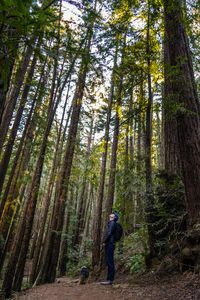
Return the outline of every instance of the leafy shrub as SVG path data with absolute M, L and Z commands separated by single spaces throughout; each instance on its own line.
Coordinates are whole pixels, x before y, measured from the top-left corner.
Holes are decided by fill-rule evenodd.
M 89 259 L 80 260 L 78 264 L 74 264 L 70 262 L 67 265 L 67 276 L 75 277 L 79 276 L 80 271 L 83 266 L 86 266 L 90 271 L 91 267 L 91 258 L 87 258 Z
M 179 176 L 175 174 L 168 174 L 165 170 L 161 170 L 157 175 L 156 182 L 157 185 L 155 191 L 155 204 L 153 209 L 154 211 L 154 223 L 152 224 L 153 230 L 155 237 L 155 245 L 156 252 L 158 257 L 162 257 L 169 252 L 170 246 L 169 248 L 170 243 L 174 243 L 174 240 L 184 233 L 186 226 L 186 212 L 184 198 L 184 189 L 183 184 Z
M 125 266 L 130 268 L 130 273 L 132 274 L 142 272 L 145 270 L 145 259 L 143 254 L 141 253 L 134 253 L 133 255 L 128 258 L 130 259 L 126 262 Z

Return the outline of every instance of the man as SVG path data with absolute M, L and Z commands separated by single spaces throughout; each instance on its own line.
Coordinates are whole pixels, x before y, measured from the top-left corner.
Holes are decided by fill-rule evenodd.
M 102 285 L 109 285 L 114 283 L 115 270 L 114 259 L 115 241 L 116 243 L 115 239 L 116 223 L 119 217 L 118 216 L 114 211 L 113 213 L 109 215 L 109 220 L 108 224 L 104 238 L 103 243 L 103 247 L 105 247 L 106 262 L 108 267 L 107 279 L 105 282 L 101 282 Z

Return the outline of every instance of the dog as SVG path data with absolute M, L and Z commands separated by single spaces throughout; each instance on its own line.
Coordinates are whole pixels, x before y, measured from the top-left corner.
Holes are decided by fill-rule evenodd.
M 89 272 L 86 266 L 83 266 L 81 269 L 78 282 L 79 286 L 81 284 L 85 284 L 87 281 L 89 276 Z

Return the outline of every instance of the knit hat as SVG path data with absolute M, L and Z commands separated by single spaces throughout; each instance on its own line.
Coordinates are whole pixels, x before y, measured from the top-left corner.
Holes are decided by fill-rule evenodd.
M 119 218 L 119 217 L 114 211 L 113 213 L 115 216 L 116 222 Z

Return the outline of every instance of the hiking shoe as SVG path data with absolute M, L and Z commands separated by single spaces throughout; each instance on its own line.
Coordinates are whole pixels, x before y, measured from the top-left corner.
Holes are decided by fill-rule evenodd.
M 110 285 L 114 284 L 114 281 L 113 281 L 107 280 L 109 281 L 101 282 L 101 285 Z

